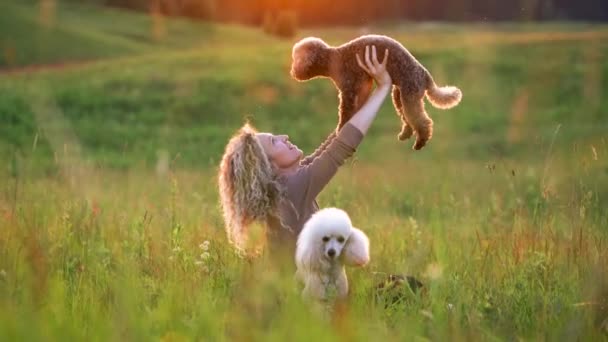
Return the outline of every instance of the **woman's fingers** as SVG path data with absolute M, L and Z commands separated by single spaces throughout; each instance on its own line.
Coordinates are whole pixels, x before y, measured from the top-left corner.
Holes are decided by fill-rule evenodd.
M 371 75 L 373 76 L 378 73 L 377 66 L 377 65 L 372 62 L 373 56 L 374 47 L 372 46 L 369 50 L 370 54 L 369 58 L 366 61 L 368 69 L 371 71 Z
M 372 60 L 375 66 L 381 64 L 378 61 L 377 54 L 377 50 L 375 45 L 373 45 L 372 48 Z
M 356 57 L 358 65 L 368 73 L 368 74 L 371 73 L 369 69 L 364 65 L 360 58 L 358 54 L 356 54 Z
M 373 76 L 381 71 L 379 70 L 384 70 L 388 60 L 389 50 L 385 48 L 385 55 L 381 64 L 378 60 L 377 49 L 375 45 L 369 46 L 369 45 L 365 47 L 365 52 L 364 56 L 365 60 L 365 64 L 361 58 L 357 53 L 356 56 L 358 65 L 368 73 Z
M 370 70 L 374 67 L 373 66 L 370 60 L 369 49 L 370 51 L 369 46 L 366 46 L 365 53 L 365 61 L 367 66 Z
M 387 49 L 385 50 L 385 54 L 382 64 L 384 66 L 386 66 L 387 61 L 389 53 L 389 50 Z

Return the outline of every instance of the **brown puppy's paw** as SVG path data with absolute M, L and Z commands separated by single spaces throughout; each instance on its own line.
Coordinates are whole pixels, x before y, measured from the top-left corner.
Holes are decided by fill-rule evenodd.
M 419 150 L 425 146 L 427 142 L 431 139 L 432 135 L 432 131 L 433 121 L 428 119 L 425 123 L 420 126 L 416 132 L 417 137 L 415 143 L 413 147 L 414 150 Z
M 402 128 L 401 132 L 398 134 L 398 138 L 400 141 L 404 141 L 408 139 L 412 136 L 413 132 L 412 128 L 409 126 L 405 126 L 407 127 Z
M 417 138 L 417 139 L 414 145 L 413 144 L 413 149 L 415 150 L 419 150 L 423 148 L 426 144 L 428 140 Z

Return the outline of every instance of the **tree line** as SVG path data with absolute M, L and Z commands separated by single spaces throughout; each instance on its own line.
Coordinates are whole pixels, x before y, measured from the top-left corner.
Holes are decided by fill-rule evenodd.
M 244 24 L 259 25 L 263 23 L 265 16 L 286 12 L 293 13 L 297 18 L 299 26 L 319 25 L 366 24 L 374 21 L 403 20 L 422 21 L 426 20 L 449 21 L 537 21 L 560 20 L 595 21 L 608 21 L 608 0 L 436 0 L 280 0 L 71 0 L 73 1 L 96 2 L 111 6 L 116 6 L 146 11 L 155 10 L 167 15 L 185 16 L 211 20 L 239 22 Z

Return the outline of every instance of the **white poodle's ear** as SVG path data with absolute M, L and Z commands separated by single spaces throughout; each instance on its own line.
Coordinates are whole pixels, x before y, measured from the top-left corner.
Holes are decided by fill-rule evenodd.
M 309 271 L 315 269 L 321 258 L 319 245 L 313 241 L 311 241 L 313 235 L 304 233 L 303 235 L 301 232 L 298 238 L 296 252 L 295 256 L 295 260 L 298 271 Z
M 357 228 L 353 227 L 352 232 L 346 244 L 345 249 L 343 252 L 344 264 L 350 266 L 364 266 L 370 261 L 369 248 L 369 240 L 365 233 Z

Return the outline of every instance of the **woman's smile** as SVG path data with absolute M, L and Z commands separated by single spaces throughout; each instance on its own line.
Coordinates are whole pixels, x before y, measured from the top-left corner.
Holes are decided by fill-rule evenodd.
M 276 135 L 269 133 L 258 133 L 257 136 L 260 142 L 271 162 L 280 169 L 291 169 L 299 164 L 298 162 L 304 153 L 295 145 L 290 142 L 288 135 Z

